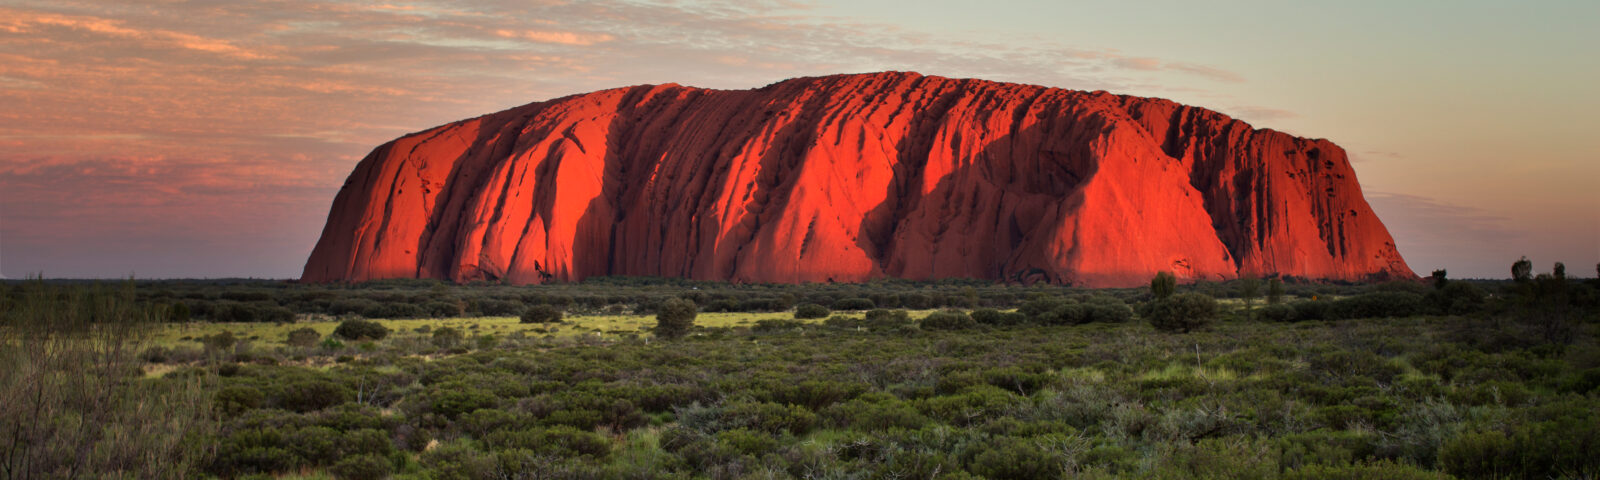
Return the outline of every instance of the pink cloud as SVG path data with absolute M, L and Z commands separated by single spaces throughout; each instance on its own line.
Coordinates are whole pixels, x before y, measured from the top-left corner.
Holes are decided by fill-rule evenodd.
M 218 2 L 202 7 L 175 5 L 161 9 L 119 2 L 59 2 L 46 7 L 0 7 L 0 135 L 0 204 L 5 208 L 4 255 L 11 276 L 62 261 L 93 271 L 88 252 L 116 248 L 130 256 L 181 260 L 187 251 L 211 252 L 187 271 L 191 275 L 293 275 L 312 246 L 329 202 L 355 162 L 374 146 L 404 133 L 537 100 L 628 84 L 672 82 L 709 87 L 751 87 L 794 76 L 856 71 L 901 70 L 1108 90 L 1148 84 L 1173 73 L 1228 79 L 1227 72 L 1102 49 L 950 39 L 938 32 L 918 32 L 894 26 L 815 16 L 803 2 L 645 3 L 614 1 L 479 2 L 443 7 L 429 3 L 367 6 L 317 0 L 283 0 L 274 2 Z M 114 275 L 149 267 L 118 263 L 102 271 Z M 255 256 L 247 262 L 228 260 L 245 249 Z M 52 260 L 32 263 L 15 259 L 32 257 Z
M 126 22 L 89 16 L 51 14 L 4 8 L 0 8 L 0 28 L 11 34 L 34 35 L 43 34 L 50 26 L 83 31 L 119 39 L 139 41 L 158 46 L 169 46 L 245 59 L 268 59 L 276 56 L 236 46 L 227 41 L 169 30 L 128 28 L 123 26 Z
M 591 34 L 561 31 L 539 30 L 513 30 L 502 29 L 494 31 L 496 35 L 505 38 L 521 39 L 536 42 L 575 46 L 587 46 L 614 40 L 613 36 L 606 34 Z

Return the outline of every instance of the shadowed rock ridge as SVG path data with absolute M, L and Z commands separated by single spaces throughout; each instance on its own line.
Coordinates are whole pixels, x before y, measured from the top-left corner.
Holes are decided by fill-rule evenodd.
M 607 275 L 643 275 L 746 282 L 862 281 L 886 276 L 919 279 L 962 277 L 1099 287 L 1142 285 L 1158 270 L 1174 271 L 1180 279 L 1229 279 L 1243 272 L 1338 280 L 1414 278 L 1384 226 L 1367 205 L 1343 149 L 1333 144 L 1255 128 L 1222 114 L 1162 100 L 1014 84 L 893 72 L 792 79 L 754 90 L 709 90 L 669 84 L 612 89 L 536 103 L 411 134 L 380 146 L 359 163 L 333 202 L 327 223 L 301 278 L 313 282 L 406 278 L 537 283 Z

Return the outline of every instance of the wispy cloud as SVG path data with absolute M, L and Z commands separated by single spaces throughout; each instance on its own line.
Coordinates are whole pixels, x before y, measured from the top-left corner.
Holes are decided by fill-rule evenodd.
M 1257 106 L 1235 106 L 1225 110 L 1225 112 L 1249 122 L 1272 122 L 1290 119 L 1298 118 L 1299 114 L 1289 110 L 1269 107 Z
M 59 29 L 81 31 L 116 40 L 129 40 L 158 47 L 167 46 L 247 59 L 272 59 L 273 55 L 242 48 L 227 41 L 174 31 L 158 29 L 139 29 L 125 27 L 126 22 L 84 15 L 62 15 L 7 8 L 0 8 L 0 29 L 9 34 L 32 35 L 44 38 L 59 34 L 50 30 Z
M 376 5 L 335 0 L 294 0 L 147 4 L 90 0 L 17 0 L 0 7 L 0 132 L 0 198 L 6 267 L 13 276 L 130 237 L 150 240 L 121 243 L 168 253 L 160 259 L 258 237 L 280 243 L 247 247 L 260 254 L 245 263 L 201 262 L 188 275 L 296 275 L 333 195 L 355 161 L 373 146 L 403 133 L 528 102 L 621 85 L 669 82 L 716 88 L 747 88 L 794 76 L 882 70 L 906 70 L 1087 89 L 1126 90 L 1178 84 L 1239 81 L 1239 76 L 1216 68 L 1087 46 L 991 41 L 818 15 L 810 5 L 797 1 L 703 2 L 500 0 L 466 3 L 419 0 Z
M 535 42 L 577 46 L 587 46 L 610 41 L 615 38 L 608 34 L 595 34 L 563 31 L 541 30 L 513 30 L 501 29 L 495 31 L 496 36 L 527 40 Z

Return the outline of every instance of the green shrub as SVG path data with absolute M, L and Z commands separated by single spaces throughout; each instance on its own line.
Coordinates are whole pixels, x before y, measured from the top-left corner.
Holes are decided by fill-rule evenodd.
M 804 407 L 766 402 L 755 403 L 743 402 L 725 406 L 722 408 L 723 424 L 739 428 L 747 428 L 777 434 L 786 431 L 797 436 L 806 434 L 817 424 L 817 415 Z
M 170 321 L 181 323 L 190 321 L 192 315 L 190 306 L 183 302 L 177 302 L 172 305 L 169 317 Z
M 760 319 L 750 330 L 760 333 L 789 332 L 805 327 L 806 324 L 797 320 L 781 319 Z
M 884 331 L 893 330 L 902 327 L 913 325 L 914 321 L 910 317 L 909 312 L 902 309 L 891 310 L 885 309 L 875 309 L 867 311 L 864 317 L 865 326 L 870 330 L 877 331 Z
M 168 348 L 157 345 L 147 348 L 139 354 L 138 358 L 142 361 L 149 363 L 165 363 L 173 354 L 173 350 Z
M 538 304 L 530 307 L 523 312 L 520 318 L 520 322 L 525 324 L 534 323 L 542 324 L 559 323 L 563 320 L 563 312 L 555 307 L 547 304 Z
M 875 304 L 872 300 L 864 298 L 845 298 L 834 302 L 832 305 L 832 310 L 858 311 L 869 310 L 876 308 Z
M 339 460 L 331 469 L 336 478 L 344 480 L 380 480 L 388 477 L 391 472 L 391 464 L 389 460 L 379 455 L 366 454 L 349 456 Z
M 1069 302 L 1061 302 L 1053 309 L 1034 317 L 1035 322 L 1046 325 L 1074 325 L 1086 323 L 1089 317 L 1089 310 L 1085 305 Z
M 993 309 L 979 309 L 971 312 L 970 316 L 979 324 L 994 326 L 1010 326 L 1019 325 L 1027 321 L 1027 316 L 1017 312 L 1004 312 Z
M 449 382 L 430 387 L 426 392 L 425 403 L 428 412 L 450 419 L 454 419 L 461 415 L 481 409 L 497 407 L 498 399 L 494 394 L 486 390 L 458 382 Z
M 1027 480 L 1049 478 L 1061 478 L 1064 473 L 1061 468 L 1063 461 L 1060 455 L 1042 450 L 1034 440 L 1009 437 L 998 437 L 978 450 L 969 463 L 968 470 L 975 474 L 992 479 L 1008 479 Z
M 1377 434 L 1366 431 L 1338 430 L 1319 429 L 1308 432 L 1288 434 L 1275 439 L 1276 445 L 1280 452 L 1280 464 L 1287 469 L 1295 470 L 1311 465 L 1346 465 L 1375 455 Z
M 263 393 L 257 388 L 245 385 L 229 385 L 219 390 L 214 398 L 217 409 L 225 414 L 237 415 L 247 411 L 262 407 L 265 402 Z
M 736 455 L 743 455 L 758 456 L 776 449 L 779 445 L 777 439 L 768 433 L 742 428 L 719 432 L 715 436 L 716 447 Z
M 1291 322 L 1296 320 L 1296 311 L 1294 307 L 1288 304 L 1277 303 L 1265 305 L 1259 308 L 1255 314 L 1259 320 L 1269 322 Z
M 979 424 L 991 418 L 1003 416 L 1008 409 L 1019 403 L 1022 399 L 1005 390 L 986 384 L 964 388 L 960 393 L 930 398 L 918 403 L 919 410 L 928 416 L 959 426 Z
M 492 433 L 485 437 L 484 442 L 488 447 L 496 450 L 523 449 L 543 454 L 565 457 L 589 456 L 595 458 L 603 458 L 610 454 L 611 442 L 599 434 L 565 425 L 558 425 L 547 428 L 537 428 L 522 430 L 503 430 Z
M 334 335 L 347 340 L 358 340 L 362 339 L 381 340 L 389 334 L 389 329 L 376 321 L 357 319 L 350 319 L 342 322 L 335 328 Z
M 310 426 L 299 429 L 289 436 L 287 444 L 291 450 L 310 464 L 321 465 L 329 465 L 335 462 L 343 455 L 342 448 L 342 435 L 337 431 L 331 428 L 323 426 Z
M 921 321 L 921 328 L 928 330 L 962 330 L 975 328 L 979 325 L 972 318 L 965 313 L 957 311 L 938 311 L 930 314 Z
M 1145 316 L 1154 328 L 1164 331 L 1185 333 L 1206 328 L 1215 321 L 1218 309 L 1216 301 L 1211 296 L 1195 293 L 1174 294 L 1166 299 L 1154 300 L 1146 304 Z
M 1160 300 L 1167 299 L 1175 293 L 1176 289 L 1176 278 L 1171 272 L 1162 271 L 1157 273 L 1151 282 L 1151 292 L 1155 300 Z
M 277 405 L 287 410 L 298 412 L 311 412 L 342 404 L 353 399 L 354 393 L 347 387 L 329 380 L 317 378 L 294 381 L 283 386 L 282 391 L 278 398 Z
M 226 476 L 234 476 L 242 474 L 287 472 L 305 465 L 306 461 L 288 449 L 288 439 L 279 429 L 272 427 L 238 429 L 223 436 L 217 442 L 216 453 L 208 470 Z
M 1132 319 L 1134 311 L 1124 302 L 1118 298 L 1102 295 L 1098 295 L 1088 299 L 1084 304 L 1084 315 L 1083 322 L 1106 323 L 1123 323 Z
M 1446 282 L 1442 287 L 1428 293 L 1425 297 L 1425 301 L 1436 311 L 1440 313 L 1454 315 L 1463 315 L 1477 312 L 1483 310 L 1488 294 L 1482 289 L 1471 283 L 1462 281 Z
M 449 349 L 458 346 L 465 338 L 464 333 L 454 327 L 442 327 L 432 331 L 431 342 L 435 347 L 442 349 Z
M 1600 450 L 1600 417 L 1589 411 L 1581 417 L 1514 426 L 1509 434 L 1493 430 L 1466 433 L 1444 444 L 1439 450 L 1439 461 L 1444 471 L 1465 479 L 1522 478 L 1590 478 L 1600 474 L 1600 457 L 1593 453 Z
M 671 339 L 683 336 L 693 325 L 698 312 L 695 303 L 689 300 L 678 298 L 672 298 L 663 303 L 658 309 L 656 316 L 657 323 L 653 331 L 659 337 Z
M 1367 377 L 1386 384 L 1390 383 L 1404 371 L 1404 367 L 1396 362 L 1371 352 L 1362 350 L 1333 350 L 1314 355 L 1310 358 L 1309 365 L 1310 370 L 1335 379 L 1348 379 L 1352 377 Z
M 1329 307 L 1331 302 L 1312 300 L 1314 301 L 1300 301 L 1289 304 L 1294 310 L 1294 321 L 1312 321 L 1325 320 L 1329 319 L 1328 315 Z
M 203 338 L 203 344 L 208 351 L 224 351 L 232 348 L 239 342 L 231 331 L 223 331 Z
M 824 416 L 833 427 L 869 431 L 887 431 L 893 429 L 915 430 L 928 423 L 929 419 L 910 404 L 892 395 L 884 393 L 865 394 L 853 400 L 830 407 L 824 411 Z
M 314 329 L 309 327 L 305 327 L 290 332 L 287 336 L 285 343 L 290 346 L 300 348 L 308 348 L 314 346 L 323 336 Z
M 1393 291 L 1381 291 L 1344 298 L 1330 302 L 1328 313 L 1329 319 L 1344 319 L 1404 317 L 1423 313 L 1423 305 L 1422 296 L 1414 293 Z
M 1450 480 L 1454 477 L 1444 473 L 1426 470 L 1416 466 L 1390 460 L 1381 460 L 1369 463 L 1326 465 L 1316 464 L 1308 465 L 1287 471 L 1281 478 L 1288 480 L 1366 480 L 1370 479 L 1393 480 Z
M 427 468 L 427 478 L 438 480 L 472 480 L 498 477 L 501 473 L 495 459 L 490 453 L 481 451 L 470 442 L 463 440 L 459 440 L 442 444 L 421 454 L 421 464 Z
M 802 303 L 795 308 L 794 319 L 813 319 L 826 317 L 830 314 L 830 310 L 826 307 L 813 303 Z
M 1027 317 L 1031 322 L 1043 324 L 1049 324 L 1054 322 L 1055 316 L 1051 313 L 1069 303 L 1067 300 L 1056 297 L 1044 297 L 1027 301 L 1018 308 L 1018 312 Z

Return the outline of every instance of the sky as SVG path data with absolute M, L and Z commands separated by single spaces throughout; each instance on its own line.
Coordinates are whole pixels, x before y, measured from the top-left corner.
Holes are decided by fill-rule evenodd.
M 384 4 L 330 0 L 0 1 L 0 275 L 93 278 L 297 277 L 320 232 L 334 195 L 356 163 L 374 147 L 399 135 L 532 102 L 613 87 L 670 82 L 706 88 L 751 88 L 798 76 L 897 70 L 1166 98 L 1227 113 L 1255 126 L 1335 141 L 1348 151 L 1366 195 L 1412 268 L 1422 275 L 1444 267 L 1456 278 L 1505 278 L 1513 261 L 1525 254 L 1541 273 L 1563 260 L 1570 274 L 1593 277 L 1600 258 L 1600 54 L 1600 2 L 1378 1 L 925 1 L 917 3 L 866 0 L 684 1 L 396 1 Z

